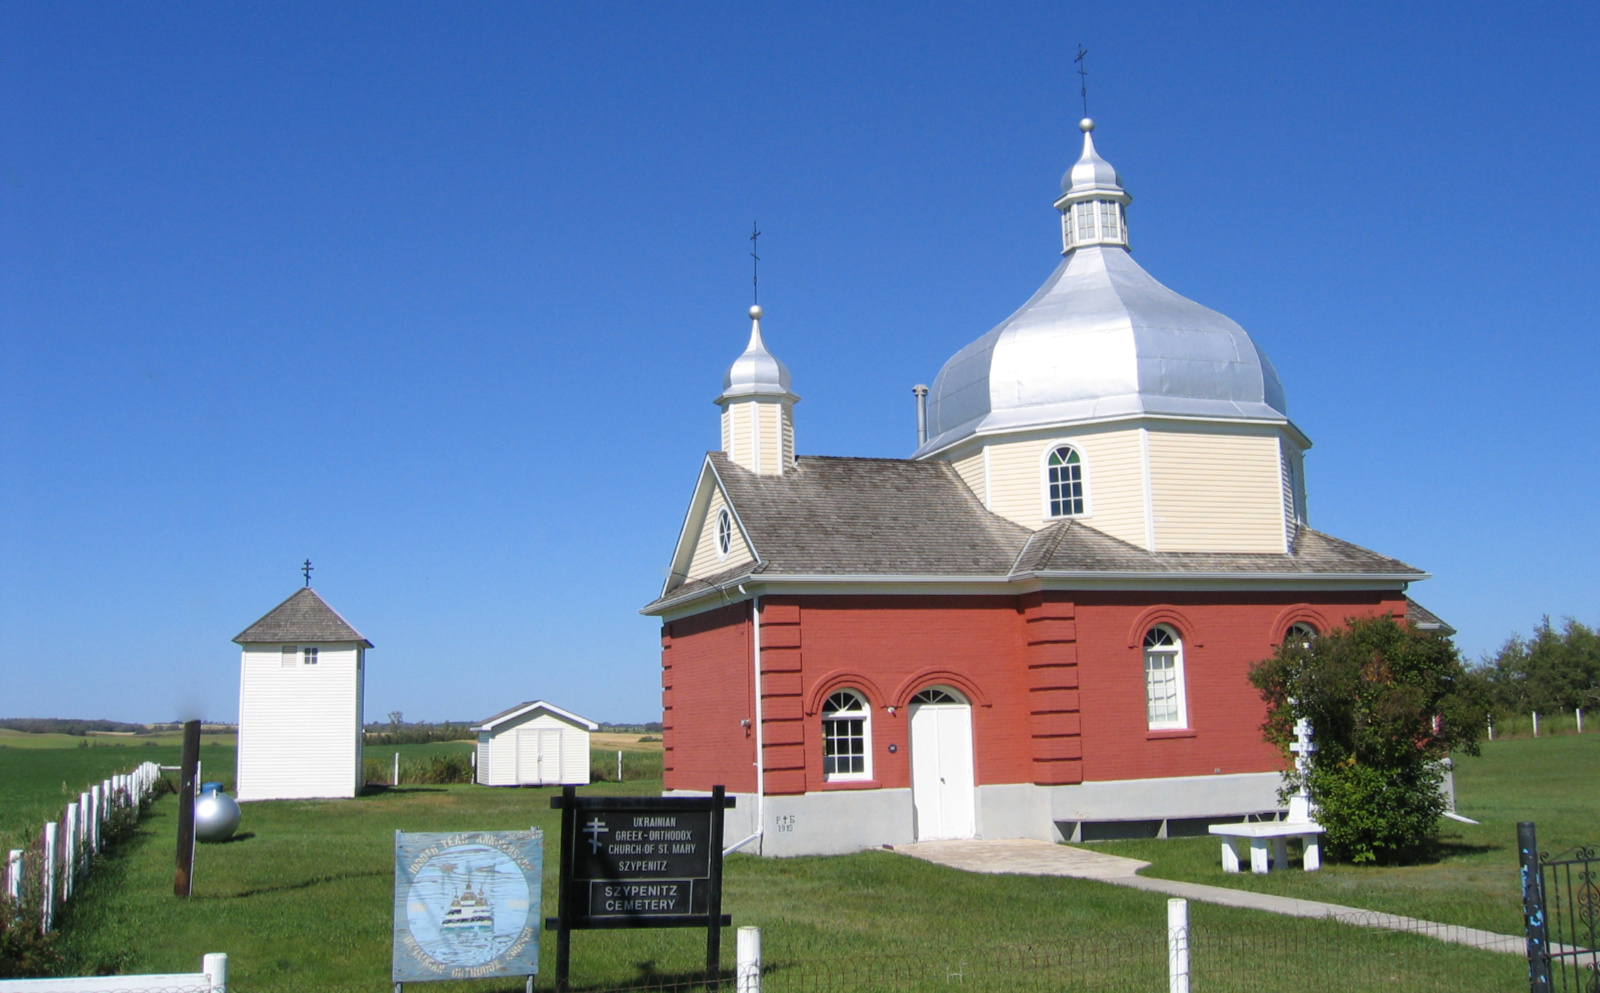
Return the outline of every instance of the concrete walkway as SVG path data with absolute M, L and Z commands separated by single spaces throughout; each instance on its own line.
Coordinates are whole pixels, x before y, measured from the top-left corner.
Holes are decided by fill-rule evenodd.
M 1240 889 L 1176 881 L 1136 875 L 1149 863 L 1075 847 L 1028 839 L 937 841 L 891 846 L 895 852 L 965 871 L 1004 874 L 1050 875 L 1093 880 L 1203 902 L 1305 918 L 1333 918 L 1342 923 L 1425 935 L 1439 940 L 1475 948 L 1525 956 L 1526 948 L 1524 938 L 1328 903 L 1264 894 Z

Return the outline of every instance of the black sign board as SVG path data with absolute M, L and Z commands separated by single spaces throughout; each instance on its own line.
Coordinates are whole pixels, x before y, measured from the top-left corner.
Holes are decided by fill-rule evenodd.
M 723 811 L 736 803 L 717 785 L 710 797 L 579 797 L 570 785 L 550 803 L 562 812 L 558 917 L 546 920 L 546 930 L 557 930 L 557 990 L 566 990 L 572 929 L 660 927 L 706 927 L 708 972 L 720 968 L 720 928 L 732 923 L 721 911 Z

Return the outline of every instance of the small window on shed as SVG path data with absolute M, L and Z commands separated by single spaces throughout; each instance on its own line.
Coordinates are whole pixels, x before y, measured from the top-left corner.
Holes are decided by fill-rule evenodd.
M 312 646 L 306 646 L 301 649 L 301 660 L 303 665 L 311 666 L 319 664 L 319 648 Z

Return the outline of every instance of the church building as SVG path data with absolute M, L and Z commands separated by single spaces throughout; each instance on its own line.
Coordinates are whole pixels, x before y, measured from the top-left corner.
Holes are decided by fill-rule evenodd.
M 724 376 L 720 450 L 706 455 L 660 596 L 642 611 L 661 620 L 666 790 L 701 794 L 722 783 L 739 803 L 728 815 L 728 838 L 767 855 L 834 853 L 925 839 L 1022 837 L 1061 840 L 1199 833 L 1218 820 L 1277 813 L 1281 756 L 1260 738 L 1265 708 L 1246 675 L 1285 638 L 1333 628 L 1353 617 L 1386 614 L 1439 624 L 1405 595 L 1425 572 L 1309 527 L 1303 461 L 1312 442 L 1289 417 L 1283 386 L 1267 357 L 1239 324 L 1162 286 L 1130 255 L 1128 196 L 1116 171 L 1098 154 L 1086 118 L 1081 156 L 1061 181 L 1061 264 L 1018 311 L 951 357 L 928 390 L 918 387 L 920 445 L 909 459 L 796 456 L 790 371 L 766 347 L 756 306 L 748 346 Z

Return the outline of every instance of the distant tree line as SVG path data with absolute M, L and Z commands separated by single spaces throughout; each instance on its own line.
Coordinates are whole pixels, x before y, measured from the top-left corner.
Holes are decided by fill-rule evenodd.
M 436 723 L 424 722 L 406 722 L 402 711 L 390 712 L 388 723 L 372 722 L 364 726 L 366 744 L 378 745 L 425 744 L 429 743 L 475 739 L 475 734 L 471 730 L 473 723 L 448 721 Z
M 599 732 L 606 733 L 661 734 L 663 728 L 663 723 L 655 722 L 628 724 L 616 724 L 599 722 Z
M 1558 632 L 1547 615 L 1535 629 L 1531 639 L 1513 634 L 1493 656 L 1485 656 L 1471 673 L 1485 688 L 1495 711 L 1502 714 L 1552 713 L 1577 709 L 1595 710 L 1600 718 L 1600 633 L 1568 617 Z
M 123 732 L 142 733 L 148 730 L 147 725 L 100 720 L 57 719 L 49 718 L 13 718 L 0 720 L 0 728 L 29 733 L 54 733 L 81 736 L 93 732 Z

